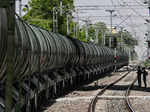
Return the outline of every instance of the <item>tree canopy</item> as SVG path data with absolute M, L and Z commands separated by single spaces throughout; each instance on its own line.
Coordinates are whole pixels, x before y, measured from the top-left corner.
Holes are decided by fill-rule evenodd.
M 53 25 L 53 10 L 54 6 L 56 11 L 57 10 L 58 13 L 60 12 L 60 0 L 31 0 L 29 3 L 29 8 L 27 8 L 27 7 L 23 9 L 23 10 L 27 12 L 25 16 L 23 16 L 23 19 L 29 23 L 29 24 L 33 24 L 40 27 L 44 28 L 48 30 L 52 30 L 53 26 L 52 23 Z M 67 11 L 71 9 L 72 10 L 74 9 L 73 0 L 63 0 L 63 16 L 62 16 L 59 14 L 58 15 L 58 32 L 62 34 L 66 34 L 66 15 Z
M 90 39 L 95 40 L 96 36 L 96 30 L 98 30 L 98 37 L 99 41 L 101 41 L 103 32 L 106 32 L 108 30 L 106 24 L 102 22 L 96 22 L 98 23 L 88 25 L 88 39 L 86 39 L 86 25 L 83 25 L 80 29 L 79 33 L 79 37 L 83 37 L 82 38 L 78 38 L 79 40 L 84 41 L 89 41 L 92 40 Z

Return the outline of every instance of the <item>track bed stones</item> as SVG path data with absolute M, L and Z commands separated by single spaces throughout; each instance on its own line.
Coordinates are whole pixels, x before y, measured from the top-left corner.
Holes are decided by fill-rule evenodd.
M 45 107 L 44 107 L 42 112 L 87 112 L 88 110 L 89 105 L 91 100 L 98 92 L 98 90 L 102 89 L 103 87 L 104 86 L 111 82 L 117 78 L 123 75 L 121 74 L 123 73 L 118 72 L 117 73 L 107 74 L 107 76 L 98 80 L 98 85 L 95 86 L 95 81 L 93 81 L 93 83 L 88 84 L 81 87 L 80 87 L 74 91 L 61 98 L 56 99 L 56 101 L 53 105 Z M 68 101 L 67 99 L 68 97 Z
M 131 104 L 135 112 L 150 112 L 150 70 L 149 72 L 148 70 L 149 74 L 147 77 L 147 88 L 144 87 L 144 85 L 142 77 L 141 76 L 142 83 L 142 87 L 138 87 L 138 82 L 136 82 L 131 91 L 130 96 L 134 98 L 131 98 L 130 100 Z
M 95 112 L 100 112 L 98 111 L 102 112 L 100 111 L 105 112 L 126 112 L 128 111 L 125 104 L 125 93 L 129 86 L 133 81 L 136 77 L 136 75 L 135 72 L 131 73 L 126 77 L 122 80 L 115 84 L 107 90 L 106 91 L 102 96 L 109 97 L 111 98 L 106 99 L 108 98 L 104 99 L 98 99 L 97 103 L 96 104 Z M 129 79 L 131 80 L 128 80 Z

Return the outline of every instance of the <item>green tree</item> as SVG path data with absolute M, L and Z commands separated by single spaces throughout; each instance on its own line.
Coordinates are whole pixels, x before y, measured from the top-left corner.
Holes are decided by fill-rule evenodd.
M 27 12 L 25 16 L 23 16 L 23 19 L 29 23 L 29 24 L 33 24 L 39 27 L 40 27 L 44 28 L 48 30 L 52 30 L 53 26 L 52 23 L 53 25 L 53 8 L 56 7 L 56 10 L 59 10 L 60 9 L 60 0 L 31 0 L 29 3 L 29 8 L 24 8 L 23 10 Z M 70 9 L 72 10 L 74 9 L 73 0 L 63 0 L 63 16 L 62 16 L 58 13 L 58 27 L 59 25 L 58 30 L 58 32 L 65 35 L 66 33 L 66 14 Z M 72 19 L 71 22 L 72 24 Z M 61 11 L 58 11 L 59 12 Z
M 133 36 L 130 34 L 130 32 L 126 31 L 122 33 L 123 41 L 124 43 L 129 46 L 135 46 L 138 45 L 138 43 L 137 40 L 135 38 L 133 38 Z M 121 33 L 121 32 L 120 32 Z M 120 35 L 121 35 L 121 34 Z
M 150 67 L 150 60 L 148 59 L 147 58 L 144 62 L 144 66 L 146 67 Z
M 96 29 L 100 30 L 99 31 L 98 35 L 99 43 L 101 42 L 102 37 L 103 33 L 107 31 L 108 30 L 106 24 L 102 22 L 96 22 L 98 23 L 88 25 L 88 36 L 89 36 L 87 41 L 86 36 L 86 25 L 83 25 L 80 29 L 78 33 L 79 33 L 79 39 L 78 37 L 79 40 L 87 42 L 88 41 L 92 39 L 93 40 L 95 40 L 96 37 L 95 32 L 96 34 Z

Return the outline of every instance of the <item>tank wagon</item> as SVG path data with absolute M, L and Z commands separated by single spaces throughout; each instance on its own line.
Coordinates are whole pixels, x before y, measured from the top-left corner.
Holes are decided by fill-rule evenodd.
M 110 48 L 103 46 L 82 42 L 76 39 L 56 33 L 53 33 L 29 24 L 16 17 L 15 22 L 15 36 L 14 40 L 15 44 L 14 49 L 14 58 L 13 91 L 12 95 L 13 99 L 13 105 L 12 110 L 15 111 L 18 105 L 18 100 L 20 100 L 19 106 L 23 110 L 20 112 L 28 111 L 29 108 L 32 111 L 36 111 L 39 104 L 47 99 L 51 99 L 60 96 L 66 92 L 75 88 L 90 81 L 94 80 L 103 76 L 107 72 L 112 72 L 116 66 L 117 69 L 128 64 L 128 56 L 126 52 L 117 50 L 117 60 L 114 64 L 114 50 Z M 3 112 L 5 109 L 5 100 L 4 96 L 6 75 L 7 68 L 6 70 L 7 45 L 7 37 L 6 39 L 7 31 L 6 29 L 7 25 L 7 19 L 6 10 L 1 8 L 0 11 L 0 56 L 1 54 L 0 62 L 0 112 Z

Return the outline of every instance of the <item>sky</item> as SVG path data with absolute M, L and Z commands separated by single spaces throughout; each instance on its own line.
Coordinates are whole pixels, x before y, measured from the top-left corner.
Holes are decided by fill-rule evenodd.
M 125 29 L 132 33 L 133 37 L 137 39 L 139 42 L 139 46 L 136 47 L 136 50 L 141 59 L 141 57 L 146 56 L 146 49 L 144 36 L 148 29 L 146 24 L 143 23 L 145 23 L 145 19 L 148 19 L 149 17 L 147 5 L 143 4 L 144 0 L 74 0 L 74 4 L 76 7 L 76 12 L 75 17 L 79 17 L 80 23 L 85 23 L 81 20 L 89 20 L 93 23 L 100 21 L 104 22 L 109 28 L 110 26 L 110 13 L 106 12 L 106 10 L 112 9 L 116 11 L 112 14 L 115 15 L 117 15 L 113 17 L 113 26 L 121 26 Z M 29 0 L 22 0 L 22 4 L 27 4 Z M 18 2 L 17 4 L 17 13 L 18 11 Z

